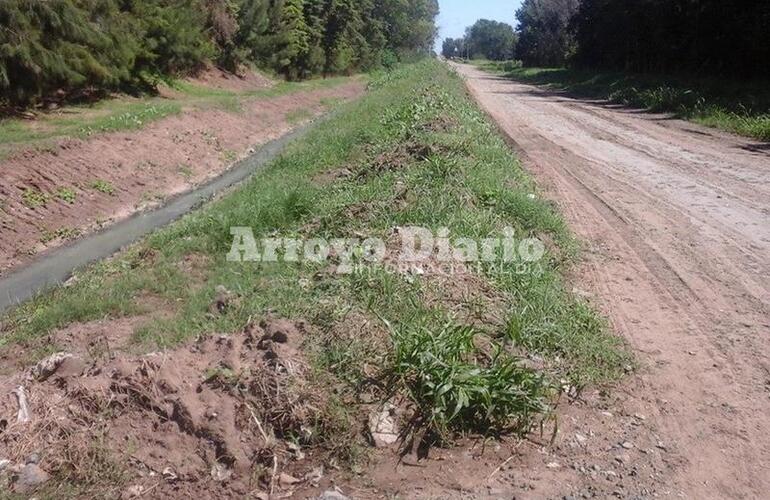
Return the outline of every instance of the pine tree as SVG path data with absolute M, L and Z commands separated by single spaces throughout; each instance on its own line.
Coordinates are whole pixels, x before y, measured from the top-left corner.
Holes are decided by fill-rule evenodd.
M 134 42 L 114 27 L 121 24 L 114 4 L 107 0 L 76 1 L 58 0 L 4 0 L 0 5 L 0 86 L 3 90 L 5 100 L 13 104 L 26 104 L 45 95 L 50 95 L 58 91 L 69 92 L 90 88 L 114 88 L 129 76 L 128 68 L 133 62 Z

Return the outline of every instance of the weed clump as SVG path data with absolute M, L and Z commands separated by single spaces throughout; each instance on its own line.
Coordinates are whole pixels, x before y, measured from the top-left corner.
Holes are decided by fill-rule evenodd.
M 393 331 L 394 354 L 391 374 L 406 391 L 416 410 L 412 423 L 429 429 L 442 437 L 452 436 L 450 431 L 477 432 L 485 435 L 504 432 L 528 432 L 536 416 L 542 416 L 548 412 L 548 400 L 551 390 L 543 375 L 523 366 L 499 345 L 493 343 L 487 351 L 478 348 L 478 333 L 472 327 L 447 324 L 436 330 L 424 327 L 404 326 Z

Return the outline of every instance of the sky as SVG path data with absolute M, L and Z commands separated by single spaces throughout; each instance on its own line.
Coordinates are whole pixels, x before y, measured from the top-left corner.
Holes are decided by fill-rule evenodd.
M 462 37 L 466 27 L 470 26 L 477 20 L 483 18 L 505 22 L 515 27 L 515 12 L 521 4 L 521 0 L 439 0 L 440 12 L 438 19 L 439 33 L 437 44 L 439 48 L 443 40 L 448 37 L 457 38 Z

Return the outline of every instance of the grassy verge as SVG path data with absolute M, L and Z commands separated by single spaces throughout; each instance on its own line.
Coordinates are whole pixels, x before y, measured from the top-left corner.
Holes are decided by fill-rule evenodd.
M 166 304 L 171 314 L 144 323 L 134 334 L 135 349 L 169 348 L 196 337 L 239 331 L 252 319 L 271 315 L 308 321 L 310 328 L 302 348 L 315 370 L 319 390 L 332 390 L 345 425 L 332 425 L 320 446 L 336 447 L 349 456 L 360 436 L 357 413 L 363 393 L 374 401 L 402 397 L 416 427 L 447 438 L 463 432 L 493 433 L 514 430 L 524 432 L 548 413 L 551 404 L 564 385 L 576 387 L 613 381 L 630 361 L 622 345 L 592 310 L 567 292 L 561 273 L 574 257 L 575 245 L 558 213 L 541 198 L 500 135 L 466 94 L 461 80 L 442 64 L 430 60 L 375 77 L 362 101 L 344 105 L 339 113 L 289 150 L 237 191 L 157 233 L 122 254 L 81 274 L 72 286 L 49 293 L 19 308 L 5 319 L 0 350 L 22 345 L 40 355 L 68 347 L 55 344 L 50 333 L 71 323 L 148 313 L 146 302 Z M 348 274 L 326 273 L 329 263 L 228 263 L 233 226 L 251 226 L 258 241 L 267 236 L 310 238 L 378 237 L 390 242 L 397 227 L 421 226 L 435 230 L 446 226 L 452 235 L 481 240 L 513 227 L 517 238 L 536 237 L 548 243 L 545 257 L 531 266 L 519 261 L 490 263 L 448 280 L 428 273 L 397 273 L 376 265 Z M 221 285 L 240 297 L 225 314 L 211 314 L 210 305 Z M 195 273 L 183 267 L 190 259 L 198 263 Z
M 170 84 L 175 93 L 173 97 L 150 96 L 139 98 L 120 96 L 85 105 L 69 105 L 53 112 L 40 114 L 34 121 L 11 117 L 0 121 L 0 158 L 19 148 L 37 147 L 45 148 L 54 140 L 65 138 L 83 138 L 101 133 L 139 129 L 157 120 L 191 109 L 221 109 L 232 112 L 241 112 L 243 100 L 271 98 L 293 93 L 333 87 L 350 80 L 348 78 L 339 77 L 301 82 L 280 82 L 270 88 L 238 92 L 207 87 L 178 80 Z
M 770 87 L 767 82 L 743 82 L 723 79 L 631 74 L 612 72 L 600 72 L 570 69 L 523 68 L 506 63 L 484 61 L 476 63 L 483 69 L 503 73 L 516 80 L 567 91 L 576 95 L 604 99 L 617 103 L 658 112 L 671 112 L 684 119 L 765 141 L 770 141 Z

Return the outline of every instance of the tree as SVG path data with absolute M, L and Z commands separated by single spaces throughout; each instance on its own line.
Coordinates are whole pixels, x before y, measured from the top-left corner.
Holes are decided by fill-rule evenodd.
M 26 106 L 54 95 L 62 97 L 120 89 L 152 89 L 162 78 L 184 75 L 195 71 L 212 59 L 233 72 L 247 60 L 294 80 L 321 74 L 348 73 L 392 64 L 399 59 L 430 53 L 436 31 L 437 0 L 0 0 L 0 105 Z
M 447 59 L 455 57 L 461 57 L 465 56 L 464 49 L 464 39 L 459 39 L 448 38 L 443 41 L 442 48 L 442 55 Z
M 133 38 L 139 41 L 139 49 L 132 72 L 143 82 L 150 84 L 154 83 L 159 75 L 170 75 L 175 76 L 189 73 L 201 67 L 204 61 L 216 55 L 215 45 L 208 35 L 206 30 L 207 14 L 202 4 L 197 0 L 133 0 L 126 3 L 127 13 L 133 20 L 134 31 Z
M 736 0 L 729 2 L 718 0 L 582 0 L 573 22 L 577 44 L 576 63 L 585 66 L 643 72 L 664 72 L 687 71 L 700 73 L 752 77 L 770 77 L 770 2 L 755 0 Z
M 516 48 L 516 57 L 529 66 L 539 66 L 556 67 L 563 66 L 576 49 L 573 35 L 570 29 L 570 24 L 578 9 L 580 0 L 525 0 L 521 7 L 517 10 L 516 16 L 519 23 L 518 32 L 518 42 Z
M 516 41 L 516 35 L 512 27 L 508 24 L 496 21 L 481 19 L 472 26 L 467 29 L 465 37 L 466 50 L 472 57 L 481 56 L 491 60 L 505 60 L 513 58 Z
M 113 89 L 129 76 L 125 68 L 133 64 L 138 43 L 128 37 L 115 5 L 109 2 L 76 2 L 61 0 L 42 1 L 28 0 L 5 0 L 0 3 L 0 86 L 7 102 L 18 105 L 27 104 L 39 97 L 67 89 L 78 90 L 92 87 Z

